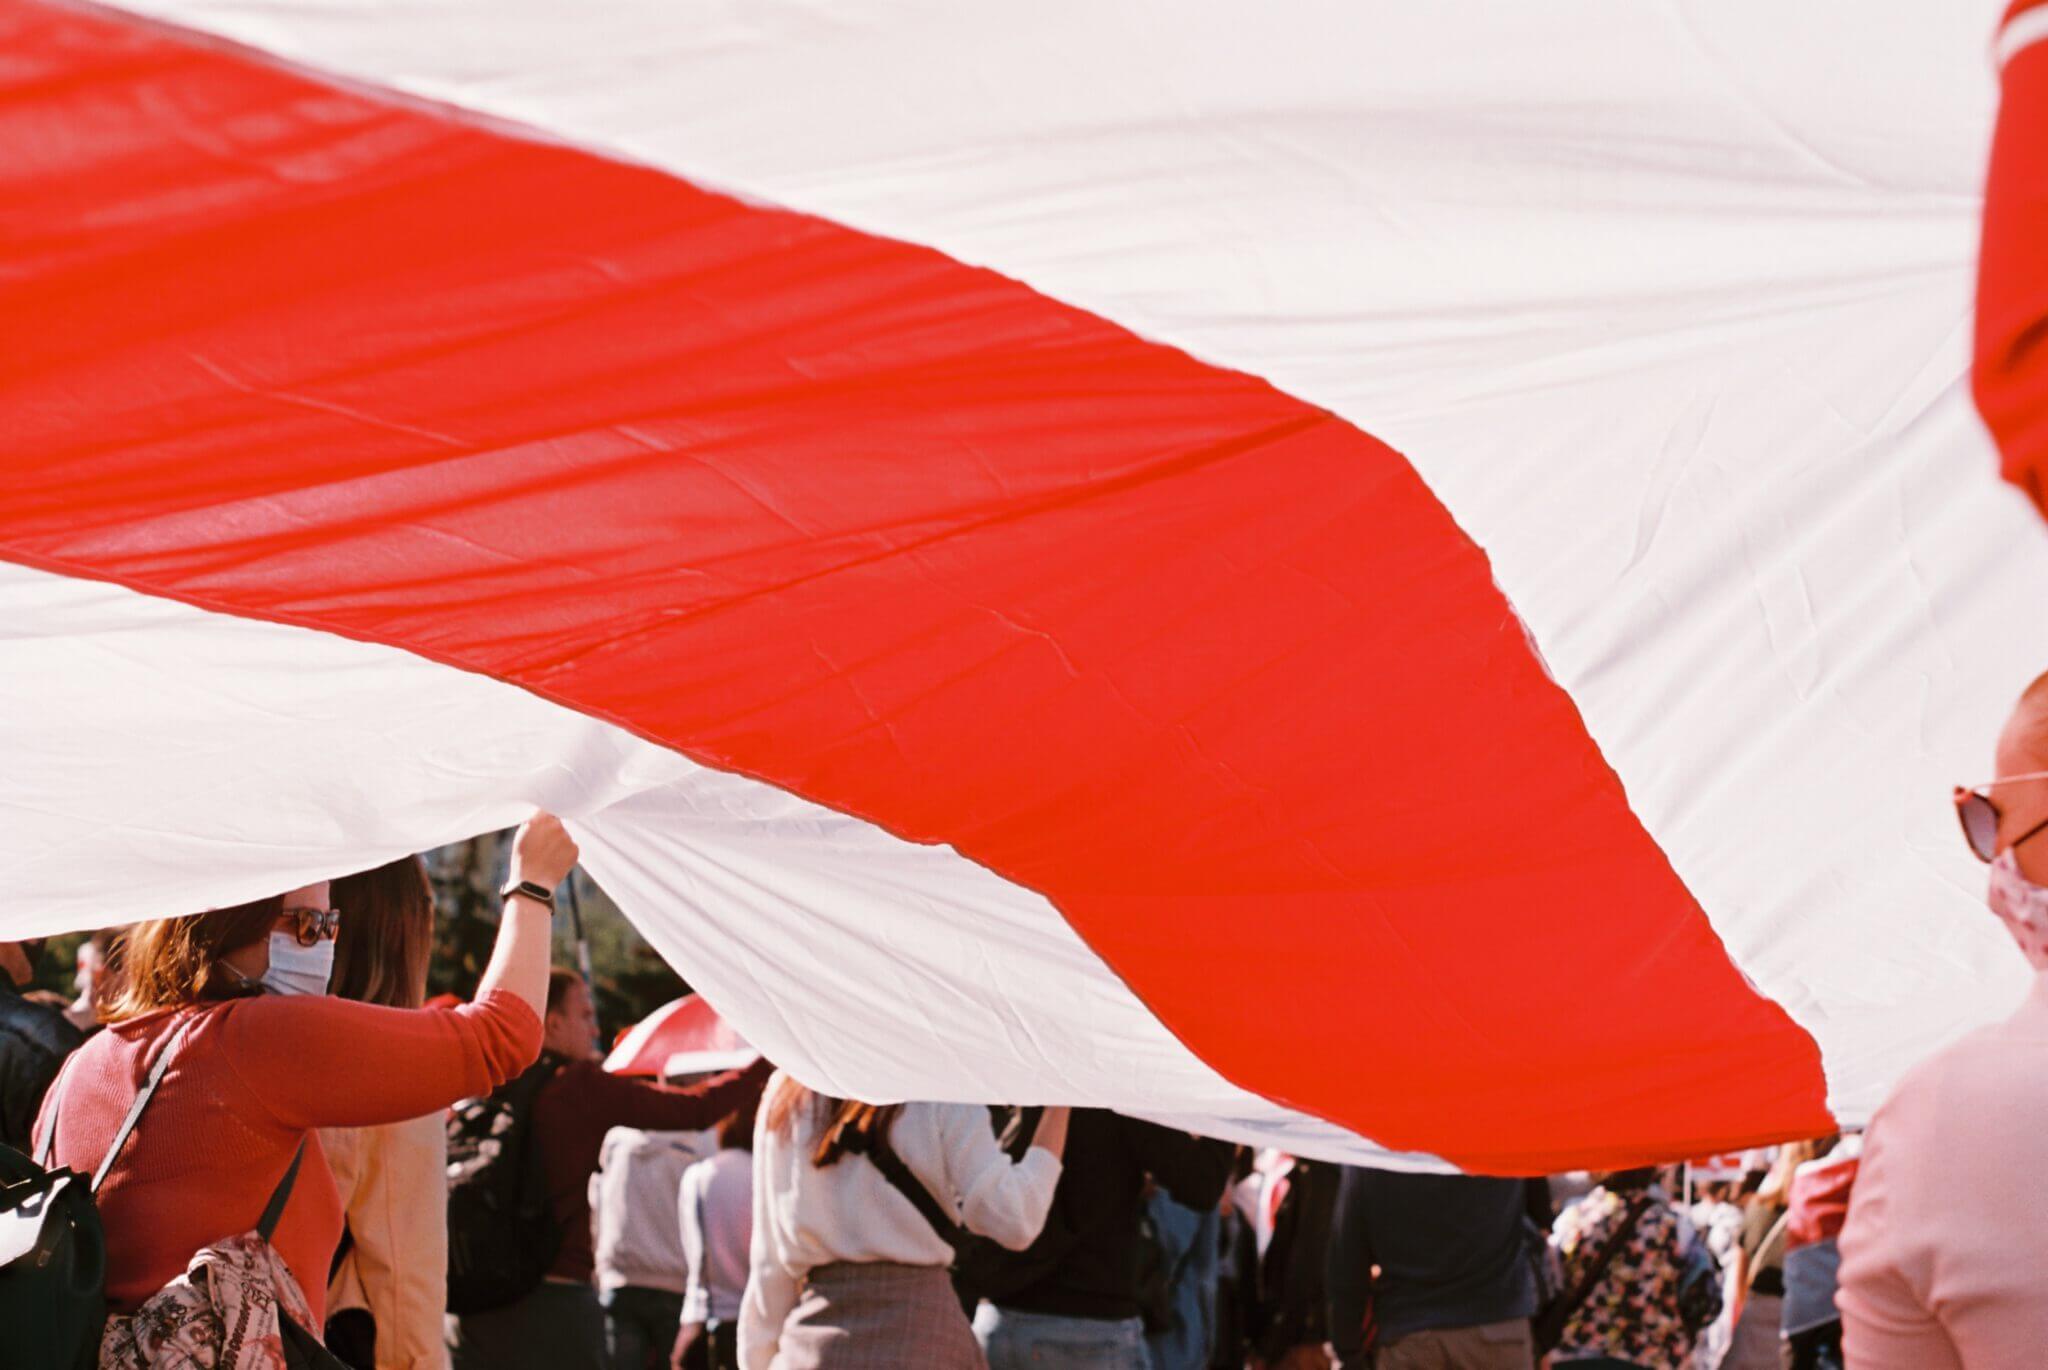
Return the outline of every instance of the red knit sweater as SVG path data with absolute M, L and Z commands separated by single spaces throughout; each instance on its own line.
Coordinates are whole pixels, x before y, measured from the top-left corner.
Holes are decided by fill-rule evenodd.
M 196 1249 L 251 1229 L 303 1137 L 308 1154 L 274 1240 L 321 1322 L 330 1265 L 344 1217 L 313 1128 L 381 1125 L 427 1115 L 512 1078 L 538 1055 L 542 1027 L 530 1008 L 511 994 L 493 993 L 453 1009 L 399 1010 L 327 998 L 267 995 L 198 1009 L 165 1010 L 111 1026 L 80 1047 L 45 1103 L 35 1131 L 38 1144 L 59 1109 L 54 1162 L 85 1173 L 95 1170 L 151 1065 L 181 1023 L 193 1022 L 150 1105 L 98 1195 L 110 1253 L 106 1289 L 114 1312 L 127 1312 L 182 1272 Z

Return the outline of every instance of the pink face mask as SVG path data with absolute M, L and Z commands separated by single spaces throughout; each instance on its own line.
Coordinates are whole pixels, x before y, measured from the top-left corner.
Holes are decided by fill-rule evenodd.
M 2048 889 L 2029 881 L 2019 869 L 2013 849 L 2008 848 L 1991 862 L 1988 897 L 1989 907 L 2004 923 L 2035 971 L 2048 970 Z

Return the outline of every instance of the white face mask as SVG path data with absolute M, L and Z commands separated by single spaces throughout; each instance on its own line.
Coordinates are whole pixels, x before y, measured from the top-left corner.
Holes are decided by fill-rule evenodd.
M 2048 889 L 2029 881 L 2020 870 L 2013 850 L 2009 848 L 1997 856 L 1991 865 L 1988 898 L 1989 907 L 2005 924 L 2021 950 L 2036 971 L 2048 969 Z
M 326 994 L 334 960 L 336 943 L 332 938 L 319 938 L 312 947 L 302 946 L 294 933 L 273 931 L 269 939 L 270 955 L 269 967 L 260 982 L 274 993 L 320 996 Z

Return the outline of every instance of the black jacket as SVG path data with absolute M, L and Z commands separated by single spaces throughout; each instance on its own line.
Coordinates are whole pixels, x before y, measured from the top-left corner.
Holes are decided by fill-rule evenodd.
M 1326 1261 L 1332 1212 L 1341 1167 L 1332 1163 L 1297 1159 L 1289 1176 L 1288 1188 L 1275 1215 L 1273 1233 L 1263 1258 L 1258 1254 L 1251 1224 L 1240 1222 L 1230 1257 L 1235 1270 L 1234 1285 L 1239 1307 L 1236 1315 L 1249 1351 L 1266 1362 L 1276 1362 L 1294 1347 L 1323 1345 L 1327 1339 Z
M 84 1035 L 56 1008 L 24 999 L 5 973 L 0 973 L 0 1143 L 28 1153 L 33 1125 L 44 1096 L 64 1059 L 84 1041 Z
M 1045 1228 L 1026 1257 L 1047 1267 L 1031 1284 L 995 1297 L 1000 1307 L 1021 1311 L 1086 1318 L 1125 1319 L 1138 1317 L 1139 1225 L 1147 1174 L 1178 1201 L 1196 1209 L 1218 1204 L 1234 1161 L 1235 1147 L 1098 1109 L 1074 1109 L 1060 1175 Z

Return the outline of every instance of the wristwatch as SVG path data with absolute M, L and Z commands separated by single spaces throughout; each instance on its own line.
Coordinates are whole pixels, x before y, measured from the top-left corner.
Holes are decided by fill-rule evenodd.
M 501 899 L 509 901 L 514 896 L 523 896 L 540 904 L 553 912 L 555 905 L 555 898 L 552 890 L 528 879 L 507 883 L 500 891 Z

